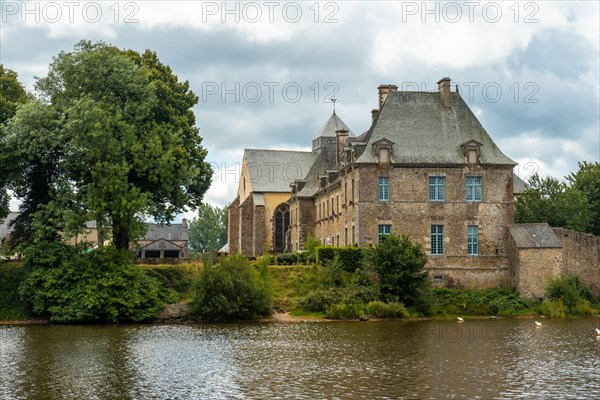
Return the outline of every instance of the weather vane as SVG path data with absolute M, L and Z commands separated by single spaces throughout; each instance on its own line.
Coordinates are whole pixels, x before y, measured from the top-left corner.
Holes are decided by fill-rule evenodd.
M 335 95 L 334 97 L 330 99 L 333 104 L 333 111 L 335 114 L 335 106 L 338 101 L 339 103 L 339 100 L 335 98 Z

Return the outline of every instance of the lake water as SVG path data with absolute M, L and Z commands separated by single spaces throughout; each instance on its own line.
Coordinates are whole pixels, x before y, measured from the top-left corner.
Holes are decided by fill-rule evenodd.
M 593 329 L 600 326 L 600 318 L 566 320 L 543 320 L 544 327 L 537 329 L 532 320 L 467 320 L 463 325 L 452 321 L 419 321 L 233 324 L 213 325 L 27 326 L 0 326 L 0 399 L 378 399 L 434 399 L 453 398 L 508 399 L 559 398 L 600 399 L 600 340 Z

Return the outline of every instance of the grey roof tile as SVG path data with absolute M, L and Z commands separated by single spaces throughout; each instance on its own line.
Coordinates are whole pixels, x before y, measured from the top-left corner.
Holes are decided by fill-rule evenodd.
M 395 143 L 392 150 L 392 161 L 398 163 L 442 163 L 465 164 L 466 161 L 460 145 L 474 139 L 481 144 L 481 164 L 497 164 L 516 165 L 516 163 L 501 152 L 467 105 L 458 93 L 451 93 L 451 108 L 444 110 L 439 99 L 439 92 L 397 92 L 389 94 L 374 125 L 366 136 L 368 144 L 365 150 L 356 161 L 360 163 L 370 163 L 377 162 L 372 150 L 372 143 L 385 138 Z
M 351 137 L 355 136 L 348 126 L 340 119 L 334 111 L 330 118 L 326 122 L 323 126 L 318 132 L 315 136 L 315 139 L 319 137 L 331 137 L 336 138 L 336 131 L 341 130 L 345 130 L 349 131 L 348 136 Z
M 525 224 L 518 224 L 508 227 L 508 229 L 515 242 L 519 248 L 561 248 L 562 246 L 560 241 L 547 223 L 529 223 Z
M 250 176 L 251 183 L 253 192 L 291 192 L 290 184 L 295 180 L 304 178 L 308 173 L 317 156 L 315 153 L 302 151 L 270 150 L 250 149 L 246 149 L 244 155 Z

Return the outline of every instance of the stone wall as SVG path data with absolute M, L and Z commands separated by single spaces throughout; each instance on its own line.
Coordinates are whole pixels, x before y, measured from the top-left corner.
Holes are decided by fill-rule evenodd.
M 240 246 L 239 250 L 242 254 L 249 255 L 254 255 L 253 229 L 254 219 L 254 204 L 252 196 L 248 196 L 244 202 L 240 207 L 239 219 L 240 233 L 239 239 Z
M 561 248 L 524 248 L 518 250 L 518 265 L 516 273 L 514 285 L 521 296 L 528 298 L 543 298 L 546 286 L 548 281 L 556 276 L 560 275 L 563 261 L 563 254 Z
M 595 294 L 600 296 L 600 236 L 596 236 L 560 228 L 553 228 L 554 232 L 560 241 L 563 247 L 563 262 L 561 272 L 563 274 L 571 274 L 579 276 L 582 282 L 590 286 Z
M 240 252 L 240 237 L 239 239 L 240 232 L 239 197 L 239 196 L 228 206 L 228 235 L 229 253 L 234 254 Z
M 255 206 L 253 218 L 253 226 L 252 233 L 254 248 L 252 256 L 258 256 L 263 254 L 265 244 L 267 235 L 265 217 L 265 206 Z

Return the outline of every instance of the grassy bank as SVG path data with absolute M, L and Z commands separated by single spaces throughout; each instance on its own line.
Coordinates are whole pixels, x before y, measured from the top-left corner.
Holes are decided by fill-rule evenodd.
M 431 303 L 427 313 L 411 308 L 406 308 L 397 303 L 385 303 L 380 301 L 375 290 L 363 279 L 355 274 L 342 271 L 337 272 L 338 277 L 332 277 L 332 272 L 323 267 L 294 265 L 294 266 L 271 266 L 274 289 L 274 306 L 276 311 L 287 312 L 297 316 L 310 316 L 337 319 L 355 319 L 365 316 L 380 318 L 399 318 L 425 316 L 440 318 L 455 318 L 459 316 L 490 316 L 511 317 L 544 315 L 551 318 L 600 315 L 600 302 L 593 303 L 587 300 L 571 301 L 572 307 L 568 307 L 562 299 L 548 299 L 543 302 L 535 299 L 523 299 L 513 288 L 463 289 L 435 288 L 431 290 L 429 299 Z
M 428 298 L 429 303 L 425 312 L 414 307 L 408 308 L 400 303 L 381 301 L 373 277 L 363 272 L 349 272 L 325 267 L 293 265 L 289 266 L 270 266 L 269 271 L 272 284 L 273 308 L 274 312 L 286 312 L 295 316 L 337 319 L 357 319 L 362 317 L 379 318 L 401 318 L 427 316 L 438 318 L 454 318 L 458 316 L 494 316 L 507 317 L 543 315 L 552 318 L 600 315 L 600 305 L 597 299 L 578 298 L 568 290 L 569 286 L 562 282 L 563 289 L 556 296 L 543 302 L 522 298 L 512 289 L 431 289 Z M 170 293 L 169 298 L 176 302 L 191 303 L 194 297 L 194 285 L 199 278 L 202 267 L 201 263 L 170 265 L 143 265 L 137 266 L 159 282 L 161 291 Z M 18 289 L 25 276 L 21 263 L 5 263 L 0 266 L 0 320 L 22 320 L 31 318 L 27 305 L 19 296 Z

